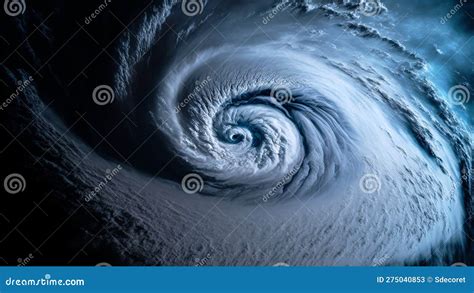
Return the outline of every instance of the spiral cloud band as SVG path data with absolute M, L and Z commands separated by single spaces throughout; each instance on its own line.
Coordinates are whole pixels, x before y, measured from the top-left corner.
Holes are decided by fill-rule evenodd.
M 367 16 L 383 14 L 388 9 L 377 0 L 353 9 L 349 6 L 300 6 L 299 2 L 285 4 L 286 9 L 294 13 L 300 8 L 308 14 L 300 16 L 301 22 L 312 20 L 312 25 L 301 32 L 284 11 L 261 30 L 253 30 L 253 23 L 261 17 L 257 13 L 235 29 L 232 21 L 220 23 L 219 31 L 232 31 L 221 44 L 213 33 L 202 42 L 210 29 L 205 25 L 195 28 L 167 67 L 171 70 L 157 88 L 155 123 L 168 147 L 186 169 L 203 175 L 205 182 L 203 193 L 214 196 L 225 196 L 252 203 L 261 202 L 282 204 L 295 197 L 308 203 L 315 215 L 313 221 L 339 235 L 343 235 L 374 254 L 384 253 L 386 258 L 407 259 L 408 255 L 429 255 L 429 242 L 448 244 L 463 238 L 464 192 L 460 179 L 460 167 L 451 163 L 457 160 L 470 165 L 469 152 L 471 141 L 461 122 L 449 108 L 449 102 L 424 75 L 427 64 L 423 58 L 370 26 L 355 20 L 361 13 Z M 376 235 L 375 223 L 386 223 L 387 237 L 370 247 L 362 243 Z M 343 255 L 349 252 L 340 246 L 340 237 L 326 236 L 321 242 L 324 247 L 334 247 Z M 414 237 L 420 239 L 417 249 L 403 253 L 395 244 L 401 240 L 415 246 Z M 208 77 L 212 80 L 196 93 L 194 85 Z M 179 112 L 173 110 L 190 94 L 194 96 Z M 320 209 L 336 214 L 340 211 L 339 219 L 329 216 L 323 218 Z M 363 236 L 349 232 L 356 227 L 368 235 Z M 327 16 L 317 19 L 312 15 L 322 10 Z M 441 225 L 434 219 L 450 219 Z M 359 220 L 346 218 L 353 212 Z M 198 48 L 190 55 L 186 48 Z M 413 227 L 404 231 L 397 227 Z

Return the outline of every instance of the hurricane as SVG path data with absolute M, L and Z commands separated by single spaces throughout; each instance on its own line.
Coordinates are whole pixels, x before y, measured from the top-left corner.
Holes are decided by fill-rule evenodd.
M 4 108 L 6 137 L 19 137 L 29 155 L 23 157 L 13 141 L 4 145 L 2 160 L 14 160 L 4 172 L 21 174 L 27 187 L 28 199 L 38 201 L 47 196 L 46 205 L 69 224 L 61 249 L 36 233 L 45 264 L 49 254 L 72 263 L 106 263 L 121 265 L 204 265 L 239 265 L 405 265 L 473 263 L 472 190 L 473 170 L 472 101 L 473 27 L 459 14 L 473 6 L 462 1 L 389 1 L 371 0 L 185 1 L 139 1 L 133 5 L 112 1 L 99 5 L 66 4 L 38 29 L 47 41 L 33 40 L 22 46 L 35 71 L 14 55 L 2 64 L 2 77 L 15 91 L 18 81 L 33 80 Z M 54 5 L 30 4 L 25 13 L 33 24 L 47 17 Z M 9 220 L 18 206 L 18 195 L 10 195 L 5 206 L 15 208 L 1 211 Z M 16 30 L 28 36 L 30 24 L 15 23 Z M 7 242 L 13 228 L 7 227 L 3 241 Z M 7 254 L 18 258 L 16 248 L 10 247 Z

